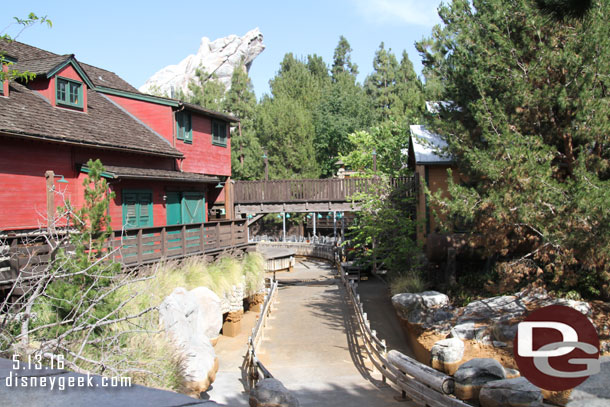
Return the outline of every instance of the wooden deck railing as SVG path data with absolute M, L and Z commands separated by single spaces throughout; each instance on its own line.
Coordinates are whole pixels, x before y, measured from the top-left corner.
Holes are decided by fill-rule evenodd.
M 156 227 L 149 227 L 116 231 L 112 243 L 113 248 L 117 248 L 113 256 L 114 260 L 128 266 L 150 263 L 165 258 L 181 258 L 189 255 L 209 253 L 248 244 L 247 229 L 247 219 L 242 219 Z
M 153 263 L 162 259 L 182 258 L 190 255 L 205 254 L 211 254 L 228 249 L 242 247 L 248 244 L 247 219 L 236 219 L 202 223 L 121 230 L 115 231 L 109 245 L 112 250 L 110 257 L 115 261 L 131 267 L 138 265 Z M 38 273 L 46 269 L 50 260 L 51 245 L 43 241 L 18 244 L 16 239 L 6 253 L 10 266 L 5 270 L 0 270 L 0 285 L 12 283 L 21 273 L 21 277 L 35 278 Z M 75 248 L 66 244 L 63 248 L 69 251 Z
M 272 203 L 315 202 L 344 202 L 349 200 L 358 193 L 374 192 L 374 185 L 381 183 L 381 178 L 332 178 L 328 179 L 311 179 L 256 181 L 236 181 L 234 187 L 235 204 Z M 392 178 L 390 182 L 392 186 L 404 184 L 409 184 L 416 188 L 415 176 L 408 177 Z

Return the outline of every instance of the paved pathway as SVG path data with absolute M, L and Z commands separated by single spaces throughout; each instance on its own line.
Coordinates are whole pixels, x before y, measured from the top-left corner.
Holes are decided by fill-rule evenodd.
M 272 374 L 294 393 L 302 406 L 383 406 L 394 405 L 407 406 L 411 403 L 399 403 L 393 398 L 400 393 L 381 383 L 379 374 L 373 371 L 365 356 L 366 352 L 362 346 L 354 316 L 346 301 L 345 292 L 334 269 L 326 263 L 308 260 L 297 263 L 294 273 L 278 273 L 277 277 L 282 283 L 259 352 L 259 357 Z

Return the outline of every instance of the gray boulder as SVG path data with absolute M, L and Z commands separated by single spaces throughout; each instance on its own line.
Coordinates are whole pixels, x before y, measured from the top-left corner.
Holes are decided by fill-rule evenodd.
M 482 407 L 515 407 L 538 406 L 542 406 L 543 396 L 541 390 L 526 379 L 522 377 L 512 379 L 498 380 L 487 383 L 481 388 L 479 396 L 479 402 Z
M 287 390 L 281 382 L 272 378 L 268 378 L 261 381 L 250 391 L 249 402 L 250 407 L 298 407 L 299 403 L 295 396 L 291 392 Z
M 458 367 L 458 362 L 460 362 L 464 355 L 464 342 L 457 338 L 450 338 L 438 341 L 431 347 L 431 367 L 449 374 L 453 374 Z
M 482 386 L 491 381 L 498 380 L 502 380 L 506 378 L 506 373 L 503 367 L 497 360 L 490 358 L 475 358 L 461 365 L 454 374 L 455 384 L 455 396 L 464 400 L 477 400 Z
M 196 296 L 183 288 L 178 287 L 159 305 L 160 324 L 180 351 L 183 359 L 183 365 L 186 382 L 185 384 L 190 394 L 195 395 L 207 390 L 215 378 L 218 367 L 218 361 L 210 340 L 204 333 L 207 327 L 205 318 Z
M 222 328 L 222 316 L 221 301 L 217 294 L 206 287 L 198 287 L 188 292 L 193 295 L 199 306 L 199 311 L 202 315 L 204 326 L 204 332 L 206 336 L 213 340 L 219 336 L 220 331 Z
M 419 293 L 405 293 L 397 294 L 392 297 L 392 303 L 399 317 L 404 320 L 412 324 L 419 324 L 428 329 L 433 328 L 440 331 L 449 330 L 448 323 L 455 317 L 450 307 L 449 298 L 444 294 L 434 291 L 426 291 Z

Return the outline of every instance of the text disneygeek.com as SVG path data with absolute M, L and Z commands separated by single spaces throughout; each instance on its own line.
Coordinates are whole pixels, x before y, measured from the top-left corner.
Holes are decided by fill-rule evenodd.
M 46 387 L 50 390 L 57 389 L 61 391 L 67 388 L 81 388 L 85 387 L 94 388 L 98 387 L 105 388 L 131 387 L 131 377 L 112 377 L 92 376 L 88 374 L 80 376 L 73 376 L 52 374 L 48 376 L 32 376 L 31 371 L 41 371 L 48 368 L 55 369 L 64 369 L 64 363 L 63 355 L 58 355 L 51 357 L 48 366 L 44 366 L 40 355 L 29 356 L 23 361 L 19 355 L 13 355 L 12 360 L 12 369 L 8 376 L 4 378 L 4 385 L 8 388 L 17 388 Z

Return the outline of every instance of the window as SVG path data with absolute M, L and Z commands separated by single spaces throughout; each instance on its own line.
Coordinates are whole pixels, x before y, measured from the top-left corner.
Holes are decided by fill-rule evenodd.
M 82 83 L 75 81 L 63 78 L 58 77 L 56 80 L 56 103 L 58 104 L 76 107 L 83 107 L 83 94 Z
M 176 125 L 177 139 L 182 140 L 186 143 L 192 143 L 192 133 L 191 116 L 190 112 L 182 111 L 176 112 Z
M 227 147 L 227 138 L 226 123 L 218 121 L 212 121 L 212 143 L 215 145 Z

